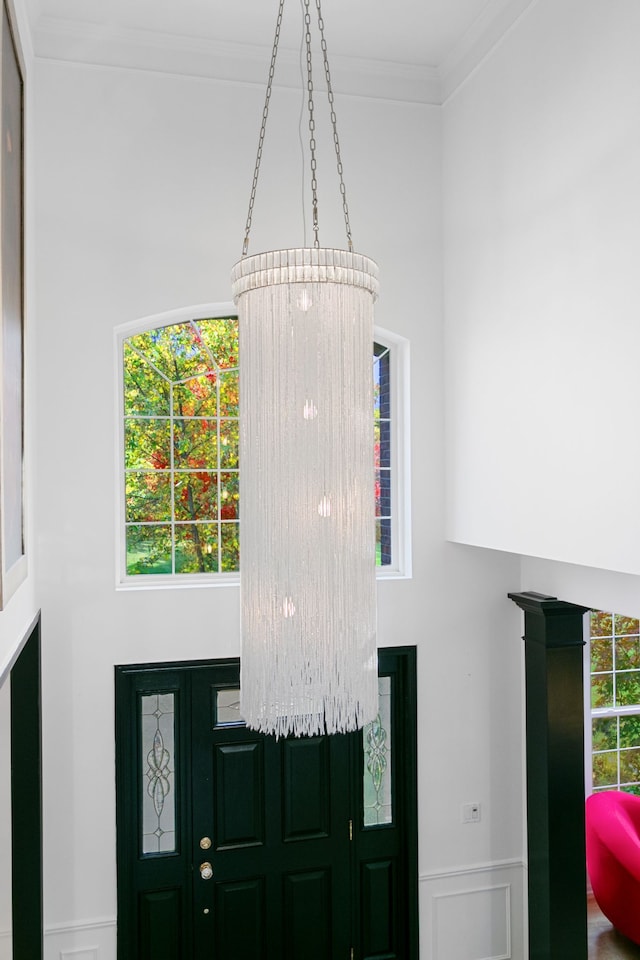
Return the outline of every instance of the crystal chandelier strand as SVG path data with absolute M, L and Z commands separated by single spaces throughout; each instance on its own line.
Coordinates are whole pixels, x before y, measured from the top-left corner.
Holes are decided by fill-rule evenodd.
M 373 336 L 373 301 L 377 292 L 377 268 L 368 258 L 342 251 L 310 248 L 274 252 L 242 260 L 234 268 L 234 297 L 238 302 L 241 358 L 241 505 L 242 713 L 249 726 L 277 736 L 342 732 L 357 729 L 374 717 L 377 709 L 375 551 L 371 352 Z

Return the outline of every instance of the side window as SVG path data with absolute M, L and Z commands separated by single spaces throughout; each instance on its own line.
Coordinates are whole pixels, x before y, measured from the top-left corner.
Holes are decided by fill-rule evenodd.
M 592 611 L 590 615 L 590 661 L 592 790 L 617 789 L 640 795 L 640 623 L 637 619 L 601 611 Z
M 197 319 L 185 318 L 117 338 L 121 376 L 122 438 L 119 470 L 125 469 L 122 479 L 120 583 L 208 581 L 235 579 L 240 568 L 239 543 L 240 502 L 239 493 L 238 319 L 231 314 Z M 400 420 L 396 415 L 396 393 L 392 393 L 396 344 L 383 338 L 373 343 L 375 470 L 376 563 L 381 572 L 398 573 L 404 540 L 399 520 Z
M 390 380 L 390 348 L 375 341 L 373 353 L 374 397 L 374 431 L 375 441 L 374 450 L 375 472 L 376 514 L 376 563 L 380 566 L 388 566 L 392 563 L 391 519 L 391 403 Z

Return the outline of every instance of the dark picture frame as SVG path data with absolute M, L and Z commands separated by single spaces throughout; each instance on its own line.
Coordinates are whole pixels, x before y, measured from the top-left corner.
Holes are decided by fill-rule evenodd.
M 0 479 L 0 609 L 4 609 L 11 596 L 27 575 L 27 562 L 25 536 L 24 470 L 24 137 L 24 76 L 15 33 L 7 0 L 3 0 L 1 15 L 0 60 L 0 96 L 2 123 L 0 150 Z

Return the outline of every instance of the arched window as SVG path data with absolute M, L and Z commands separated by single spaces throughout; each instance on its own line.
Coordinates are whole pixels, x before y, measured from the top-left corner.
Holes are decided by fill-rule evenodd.
M 223 581 L 236 578 L 240 567 L 239 544 L 240 500 L 239 496 L 238 415 L 238 320 L 230 311 L 220 316 L 186 317 L 183 313 L 150 328 L 118 336 L 119 363 L 121 370 L 122 446 L 124 453 L 121 514 L 123 535 L 120 556 L 120 584 Z M 373 346 L 374 409 L 372 413 L 375 445 L 377 565 L 380 571 L 398 570 L 399 541 L 394 506 L 398 499 L 394 486 L 394 444 L 392 440 L 392 411 L 393 343 L 376 341 Z

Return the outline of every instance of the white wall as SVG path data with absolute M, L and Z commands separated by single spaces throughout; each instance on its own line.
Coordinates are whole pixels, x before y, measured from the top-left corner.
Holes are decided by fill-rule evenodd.
M 38 314 L 38 450 L 39 580 L 43 611 L 44 707 L 45 901 L 48 958 L 83 949 L 92 960 L 114 960 L 116 910 L 114 793 L 113 664 L 213 657 L 239 654 L 237 588 L 116 591 L 114 327 L 138 318 L 188 305 L 229 299 L 229 267 L 239 257 L 263 95 L 261 87 L 39 60 L 36 67 Z M 499 955 L 507 927 L 512 930 L 514 958 L 522 956 L 521 632 L 518 612 L 505 595 L 519 584 L 519 563 L 512 557 L 445 544 L 443 535 L 440 118 L 438 108 L 340 96 L 337 105 L 356 248 L 379 260 L 383 287 L 375 322 L 410 339 L 412 364 L 413 579 L 379 583 L 379 645 L 418 644 L 422 957 L 454 960 L 446 951 L 476 890 L 485 890 L 494 870 L 508 876 L 509 910 L 492 925 L 490 910 L 480 937 L 485 956 Z M 286 128 L 285 117 L 297 116 L 299 95 L 276 90 L 255 214 L 253 251 L 300 242 L 298 191 L 289 184 L 299 182 L 297 130 Z M 334 199 L 331 155 L 321 169 L 321 243 L 343 245 L 339 204 Z M 429 930 L 435 895 L 458 884 L 453 910 L 442 913 L 437 942 Z M 462 825 L 459 805 L 469 800 L 482 802 L 482 822 Z M 476 960 L 476 947 L 471 939 L 455 960 Z
M 445 306 L 447 351 L 448 534 L 453 540 L 629 574 L 640 574 L 640 523 L 637 366 L 640 353 L 640 327 L 638 320 L 640 237 L 640 65 L 636 41 L 640 31 L 640 6 L 633 0 L 537 0 L 444 107 Z

